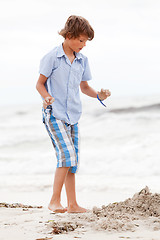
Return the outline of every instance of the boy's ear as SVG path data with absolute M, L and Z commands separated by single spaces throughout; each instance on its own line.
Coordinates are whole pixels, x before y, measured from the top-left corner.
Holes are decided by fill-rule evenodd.
M 66 35 L 66 39 L 71 39 L 72 38 L 70 33 L 67 33 Z

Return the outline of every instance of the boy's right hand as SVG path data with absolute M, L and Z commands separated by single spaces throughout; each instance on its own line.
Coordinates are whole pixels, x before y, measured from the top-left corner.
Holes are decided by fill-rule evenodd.
M 52 104 L 55 100 L 53 97 L 46 97 L 43 101 L 43 105 L 44 109 L 48 108 L 46 107 Z

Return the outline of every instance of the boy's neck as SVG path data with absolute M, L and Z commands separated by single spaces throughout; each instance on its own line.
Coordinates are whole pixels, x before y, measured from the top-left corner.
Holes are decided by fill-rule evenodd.
M 66 55 L 70 57 L 74 57 L 73 56 L 75 57 L 75 53 L 74 52 L 69 46 L 65 40 L 62 45 L 63 47 L 63 49 Z

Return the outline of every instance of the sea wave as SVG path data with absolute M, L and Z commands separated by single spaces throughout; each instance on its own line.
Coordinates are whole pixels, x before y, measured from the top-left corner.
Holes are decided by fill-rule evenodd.
M 82 173 L 99 174 L 111 174 L 112 176 L 127 175 L 138 176 L 160 175 L 159 160 L 159 144 L 160 132 L 156 129 L 160 129 L 160 104 L 158 101 L 144 102 L 146 103 L 132 101 L 123 103 L 121 102 L 115 104 L 108 102 L 106 109 L 99 102 L 92 100 L 92 102 L 84 104 L 84 114 L 80 122 L 81 146 L 81 153 L 80 168 Z M 51 172 L 50 167 L 56 164 L 56 159 L 51 142 L 45 129 L 44 125 L 41 120 L 41 114 L 40 109 L 34 106 L 31 108 L 19 108 L 5 109 L 5 117 L 0 118 L 0 173 L 5 174 L 19 174 L 31 172 L 36 174 L 41 173 L 46 173 Z M 2 110 L 1 113 L 4 116 Z
M 149 112 L 153 111 L 160 112 L 160 103 L 156 103 L 158 104 L 145 105 L 147 106 L 133 107 L 121 108 L 117 108 L 109 110 L 109 112 L 114 113 L 118 113 L 120 114 L 123 113 L 121 114 L 126 113 L 132 113 L 145 112 Z

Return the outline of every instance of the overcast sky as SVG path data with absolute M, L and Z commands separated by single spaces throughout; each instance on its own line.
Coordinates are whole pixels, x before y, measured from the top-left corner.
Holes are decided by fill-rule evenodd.
M 43 55 L 62 42 L 63 38 L 57 33 L 64 25 L 68 17 L 73 14 L 82 16 L 88 19 L 95 31 L 95 38 L 91 42 L 87 42 L 87 46 L 82 51 L 89 59 L 93 80 L 90 84 L 98 90 L 102 87 L 111 90 L 113 96 L 160 94 L 160 0 L 101 0 L 97 1 L 89 0 L 83 0 L 79 1 L 71 0 L 60 0 L 56 1 L 52 0 L 0 0 L 0 48 L 1 84 L 0 97 L 1 103 L 6 102 L 17 102 L 17 96 L 23 97 L 24 102 L 38 100 L 38 96 L 35 90 L 35 86 L 38 76 L 39 63 Z

